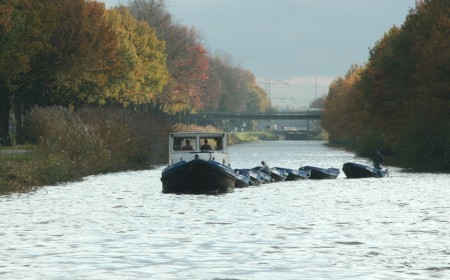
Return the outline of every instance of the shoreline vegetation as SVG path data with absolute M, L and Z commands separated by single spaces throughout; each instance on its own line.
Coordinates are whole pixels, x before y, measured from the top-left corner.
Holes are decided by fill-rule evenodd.
M 73 112 L 61 107 L 54 106 L 45 108 L 34 108 L 25 118 L 26 141 L 29 145 L 17 147 L 16 151 L 0 149 L 0 194 L 27 192 L 41 186 L 79 180 L 86 176 L 90 175 L 130 170 L 136 170 L 148 168 L 153 165 L 163 163 L 167 156 L 167 142 L 160 140 L 166 138 L 171 129 L 170 125 L 163 120 L 148 113 L 137 112 L 128 109 L 108 108 L 83 109 Z

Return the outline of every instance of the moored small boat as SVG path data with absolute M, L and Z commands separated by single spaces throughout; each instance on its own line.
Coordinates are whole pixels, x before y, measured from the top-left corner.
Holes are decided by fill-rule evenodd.
M 264 183 L 266 183 L 270 181 L 270 176 L 265 176 L 265 174 L 251 169 L 235 169 L 235 172 L 243 175 L 247 175 L 250 179 L 251 183 L 250 185 L 258 186 Z
M 373 167 L 368 166 L 357 163 L 349 162 L 348 162 L 344 164 L 342 169 L 345 174 L 347 178 L 368 178 L 373 177 L 378 178 L 388 176 L 388 170 L 386 169 L 382 170 L 373 168 Z
M 262 183 L 270 183 L 274 181 L 270 175 L 264 172 L 258 170 L 252 169 L 248 169 L 251 171 L 250 174 L 254 173 L 257 174 L 258 178 L 262 179 Z
M 336 168 L 323 168 L 311 166 L 304 166 L 299 168 L 299 170 L 310 171 L 312 175 L 308 178 L 311 179 L 336 179 L 340 173 L 340 170 Z
M 235 174 L 236 178 L 235 185 L 236 188 L 245 188 L 250 186 L 254 184 L 253 183 L 249 176 L 240 172 L 235 170 Z
M 278 169 L 270 168 L 268 172 L 263 166 L 258 166 L 251 169 L 262 172 L 270 176 L 272 180 L 271 181 L 277 182 L 281 181 L 285 181 L 287 177 L 287 174 L 284 173 L 284 171 L 276 170 Z
M 286 175 L 287 173 L 286 179 L 287 181 L 291 181 L 298 180 L 306 179 L 310 178 L 311 172 L 309 171 L 302 170 L 288 169 L 290 168 L 275 167 L 275 169 L 285 173 Z
M 226 133 L 219 133 L 183 132 L 181 133 L 171 133 L 169 136 L 169 166 L 164 169 L 161 177 L 163 193 L 174 193 L 213 194 L 231 192 L 234 190 L 237 178 L 233 169 L 229 166 L 227 150 Z M 207 143 L 207 149 L 204 148 Z M 205 145 L 200 145 L 205 142 Z

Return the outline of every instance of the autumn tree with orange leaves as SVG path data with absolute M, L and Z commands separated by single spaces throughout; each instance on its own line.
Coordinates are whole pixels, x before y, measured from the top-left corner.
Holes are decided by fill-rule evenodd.
M 187 112 L 198 112 L 204 110 L 217 110 L 235 112 L 251 111 L 260 112 L 267 110 L 270 103 L 264 90 L 256 84 L 256 79 L 251 72 L 232 65 L 231 60 L 224 55 L 210 55 L 204 47 L 199 34 L 194 28 L 190 28 L 174 22 L 167 10 L 165 0 L 134 0 L 129 2 L 128 6 L 134 16 L 145 21 L 151 26 L 155 28 L 159 38 L 166 43 L 167 63 L 170 75 L 170 81 L 163 91 L 155 105 L 165 112 L 171 114 Z
M 194 28 L 174 23 L 170 15 L 166 9 L 165 1 L 159 0 L 138 0 L 134 1 L 130 1 L 128 6 L 133 15 L 139 20 L 143 20 L 155 29 L 159 39 L 163 40 L 166 46 L 167 60 L 167 65 L 170 75 L 170 80 L 154 105 L 165 112 L 171 114 L 187 111 L 195 112 L 203 108 L 205 105 L 204 91 L 202 91 L 203 84 L 208 78 L 208 59 L 206 50 L 201 43 L 201 39 L 198 33 Z

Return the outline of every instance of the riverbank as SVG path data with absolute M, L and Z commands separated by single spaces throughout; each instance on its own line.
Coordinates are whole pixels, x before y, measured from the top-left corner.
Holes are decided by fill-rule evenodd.
M 54 185 L 59 183 L 79 181 L 85 176 L 117 172 L 127 170 L 137 170 L 148 169 L 152 162 L 123 162 L 119 164 L 111 164 L 99 162 L 95 163 L 88 159 L 84 160 L 73 161 L 63 153 L 57 154 L 43 154 L 39 147 L 37 146 L 28 146 L 27 149 L 0 149 L 0 195 L 33 191 L 40 187 L 47 185 Z M 163 161 L 157 161 L 152 164 L 159 164 Z
M 164 163 L 167 159 L 167 142 L 160 139 L 165 139 L 172 129 L 171 125 L 163 120 L 148 113 L 144 113 L 122 108 L 86 108 L 73 112 L 61 107 L 34 108 L 26 117 L 25 126 L 27 138 L 23 141 L 34 144 L 12 148 L 2 147 L 0 155 L 0 194 L 27 192 L 41 186 L 80 180 L 86 176 L 128 170 L 148 169 L 152 165 Z

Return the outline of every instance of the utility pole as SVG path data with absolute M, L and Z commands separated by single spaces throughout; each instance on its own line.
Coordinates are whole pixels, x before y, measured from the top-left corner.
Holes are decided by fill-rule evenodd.
M 315 99 L 317 102 L 317 76 L 315 76 Z

